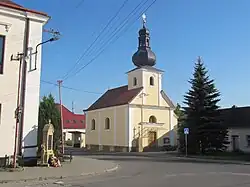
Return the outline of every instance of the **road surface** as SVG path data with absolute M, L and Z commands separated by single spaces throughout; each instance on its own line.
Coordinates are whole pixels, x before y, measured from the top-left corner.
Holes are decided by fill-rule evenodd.
M 33 184 L 23 184 L 23 186 L 36 186 L 37 187 L 46 185 L 48 187 L 56 187 L 60 186 L 75 187 L 153 187 L 179 187 L 183 186 L 190 187 L 250 187 L 250 165 L 221 164 L 215 163 L 195 163 L 179 160 L 172 160 L 171 157 L 165 159 L 154 157 L 153 158 L 142 156 L 131 156 L 107 155 L 103 156 L 99 155 L 100 156 L 90 156 L 93 158 L 105 160 L 111 160 L 119 163 L 120 167 L 116 172 L 108 173 L 97 176 L 81 177 L 69 178 L 57 181 L 50 181 Z

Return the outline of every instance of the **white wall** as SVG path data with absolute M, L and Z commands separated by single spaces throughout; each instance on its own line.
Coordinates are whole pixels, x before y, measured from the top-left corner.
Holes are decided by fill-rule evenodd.
M 25 25 L 25 16 L 31 17 L 30 28 L 30 34 L 29 47 L 35 48 L 36 45 L 42 41 L 42 26 L 48 18 L 32 14 L 28 14 L 15 10 L 7 9 L 3 7 L 0 7 L 0 35 L 6 36 L 4 59 L 4 70 L 3 75 L 0 75 L 0 85 L 1 89 L 0 94 L 0 102 L 2 105 L 0 128 L 0 157 L 6 155 L 12 155 L 14 151 L 15 120 L 15 110 L 17 106 L 17 89 L 19 65 L 19 61 L 10 61 L 11 55 L 16 55 L 18 52 L 23 54 L 23 45 Z M 37 70 L 32 72 L 27 73 L 25 108 L 24 118 L 23 141 L 23 146 L 32 146 L 37 145 L 37 132 L 36 132 L 38 121 L 39 91 L 40 92 L 41 52 L 41 48 L 39 48 L 37 62 Z M 24 156 L 30 157 L 31 156 L 36 156 L 36 150 L 34 149 L 24 150 Z M 8 33 L 5 29 L 6 24 L 10 26 Z M 29 69 L 29 61 L 28 63 L 27 72 Z M 34 64 L 34 55 L 32 61 Z
M 250 135 L 250 128 L 232 128 L 228 130 L 229 139 L 230 145 L 229 143 L 228 149 L 229 151 L 233 151 L 232 136 L 233 135 L 238 135 L 239 137 L 239 149 L 242 151 L 246 152 L 250 152 L 250 148 L 247 144 L 247 140 L 246 136 L 249 135 Z

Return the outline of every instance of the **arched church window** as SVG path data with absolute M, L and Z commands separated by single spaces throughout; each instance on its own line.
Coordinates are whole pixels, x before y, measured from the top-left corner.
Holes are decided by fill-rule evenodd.
M 110 120 L 111 119 L 107 118 L 105 120 L 105 129 L 110 129 Z
M 150 80 L 150 85 L 153 86 L 154 84 L 154 79 L 151 75 Z
M 135 76 L 133 79 L 133 85 L 136 86 L 137 84 L 137 78 Z
M 149 122 L 150 123 L 157 123 L 157 121 L 156 117 L 152 115 L 151 117 L 150 115 Z
M 92 119 L 91 124 L 91 130 L 95 130 L 96 126 L 95 128 L 95 119 Z

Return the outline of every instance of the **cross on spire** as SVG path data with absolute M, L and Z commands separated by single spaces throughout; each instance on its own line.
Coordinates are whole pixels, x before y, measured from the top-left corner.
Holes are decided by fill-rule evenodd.
M 145 12 L 142 16 L 143 26 L 144 29 L 145 27 L 146 21 L 146 17 Z

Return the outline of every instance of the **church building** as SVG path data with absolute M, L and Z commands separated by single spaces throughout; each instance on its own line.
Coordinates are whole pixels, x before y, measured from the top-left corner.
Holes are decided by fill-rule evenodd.
M 85 111 L 86 113 L 86 146 L 88 150 L 97 151 L 124 151 L 122 152 L 135 151 L 141 152 L 143 151 L 158 150 L 165 146 L 172 145 L 172 146 L 177 145 L 176 131 L 174 129 L 177 125 L 177 117 L 174 113 L 175 106 L 168 96 L 162 89 L 163 71 L 156 68 L 156 57 L 150 46 L 150 33 L 145 24 L 145 17 L 143 21 L 143 26 L 139 31 L 139 44 L 138 49 L 134 54 L 132 58 L 135 68 L 127 72 L 128 80 L 128 85 L 110 89 L 105 93 Z

